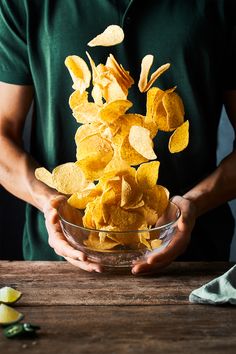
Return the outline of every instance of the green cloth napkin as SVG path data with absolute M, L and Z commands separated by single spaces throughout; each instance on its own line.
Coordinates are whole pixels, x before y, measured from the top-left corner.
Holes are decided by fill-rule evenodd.
M 217 278 L 213 280 L 199 288 L 191 292 L 189 297 L 189 301 L 193 303 L 208 304 L 212 304 L 214 305 L 228 303 L 236 305 L 236 265 L 235 265 L 225 273 Z

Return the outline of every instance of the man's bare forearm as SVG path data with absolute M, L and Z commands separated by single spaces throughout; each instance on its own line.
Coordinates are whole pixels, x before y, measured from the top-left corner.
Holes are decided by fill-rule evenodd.
M 210 175 L 185 194 L 184 197 L 194 202 L 197 212 L 197 216 L 201 215 L 210 210 L 226 202 L 236 198 L 236 151 L 234 151 L 223 160 L 215 171 Z
M 23 148 L 22 135 L 26 117 L 33 100 L 34 91 L 32 86 L 25 86 L 9 84 L 0 81 L 0 183 L 4 188 L 17 197 L 33 205 L 42 211 L 45 203 L 57 193 L 57 192 L 40 182 L 35 178 L 34 173 L 35 169 L 38 165 L 29 154 L 26 153 Z
M 42 211 L 45 203 L 47 201 L 58 193 L 37 180 L 34 175 L 35 168 L 38 167 L 38 163 L 17 144 L 9 137 L 1 135 L 0 138 L 0 151 L 4 151 L 0 157 L 0 183 L 4 188 L 17 197 L 33 205 Z

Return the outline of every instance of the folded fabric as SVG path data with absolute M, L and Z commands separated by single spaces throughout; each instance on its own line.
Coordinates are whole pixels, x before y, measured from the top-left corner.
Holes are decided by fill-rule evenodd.
M 236 265 L 232 267 L 232 268 L 222 275 L 206 284 L 199 288 L 191 292 L 189 297 L 189 301 L 193 303 L 208 304 L 212 304 L 214 305 L 228 303 L 236 305 Z

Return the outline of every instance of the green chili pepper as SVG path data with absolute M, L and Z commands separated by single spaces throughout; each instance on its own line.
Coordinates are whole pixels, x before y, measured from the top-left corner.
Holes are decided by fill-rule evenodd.
M 7 338 L 11 338 L 30 335 L 37 333 L 35 332 L 40 329 L 40 327 L 29 323 L 17 323 L 4 328 L 3 333 Z

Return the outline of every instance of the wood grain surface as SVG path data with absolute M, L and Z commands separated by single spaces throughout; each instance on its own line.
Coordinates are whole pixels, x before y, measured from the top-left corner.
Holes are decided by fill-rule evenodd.
M 0 332 L 0 354 L 15 354 L 24 353 L 41 354 L 114 353 L 173 353 L 232 354 L 236 352 L 236 308 L 232 306 L 215 306 L 190 304 L 188 300 L 189 292 L 221 274 L 233 265 L 229 263 L 175 263 L 164 271 L 157 275 L 134 277 L 128 273 L 124 274 L 107 273 L 103 274 L 87 273 L 71 266 L 65 262 L 12 262 L 2 261 L 0 265 L 0 287 L 7 285 L 15 287 L 23 292 L 23 297 L 13 306 L 25 315 L 24 321 L 40 325 L 41 329 L 36 338 L 7 340 Z

